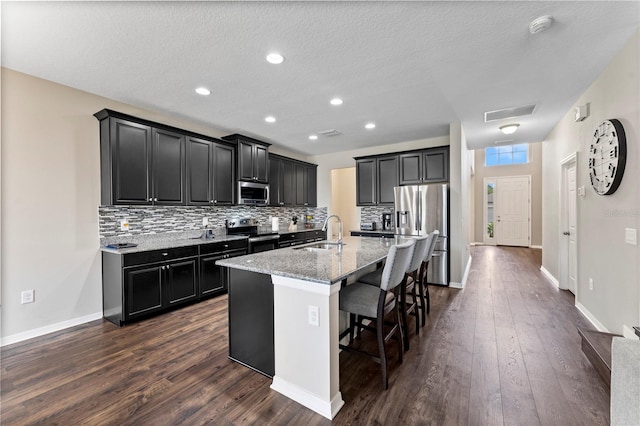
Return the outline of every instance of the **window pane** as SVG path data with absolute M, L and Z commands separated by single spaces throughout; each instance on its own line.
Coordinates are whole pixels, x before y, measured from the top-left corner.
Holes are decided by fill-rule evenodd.
M 487 155 L 486 158 L 486 166 L 494 166 L 499 164 L 498 161 L 498 155 L 496 154 L 492 155 Z
M 522 164 L 527 163 L 527 152 L 514 152 L 513 157 L 513 164 Z
M 493 155 L 498 153 L 498 151 L 497 147 L 489 147 L 485 149 L 485 154 L 488 155 Z
M 513 157 L 511 153 L 502 153 L 500 154 L 499 163 L 500 165 L 504 165 L 513 164 Z
M 516 152 L 527 152 L 528 150 L 528 145 L 526 144 L 520 144 L 516 145 L 513 145 L 513 151 Z
M 506 146 L 500 146 L 498 149 L 500 153 L 511 153 L 513 149 L 512 146 L 508 145 Z

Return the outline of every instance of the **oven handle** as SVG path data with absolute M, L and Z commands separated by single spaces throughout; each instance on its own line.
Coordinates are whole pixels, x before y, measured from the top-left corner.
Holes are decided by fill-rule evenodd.
M 258 237 L 253 237 L 249 238 L 249 243 L 262 242 L 264 241 L 277 240 L 279 239 L 279 235 L 275 234 L 277 235 L 270 235 Z

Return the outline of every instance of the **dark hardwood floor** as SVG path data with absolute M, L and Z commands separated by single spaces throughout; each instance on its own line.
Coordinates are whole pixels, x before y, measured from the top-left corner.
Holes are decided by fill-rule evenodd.
M 468 283 L 464 290 L 430 287 L 433 305 L 426 325 L 417 337 L 411 330 L 411 348 L 400 366 L 394 344 L 390 344 L 390 390 L 381 390 L 379 365 L 354 353 L 340 354 L 341 388 L 345 405 L 334 420 L 336 424 L 532 425 L 609 424 L 609 395 L 597 374 L 581 350 L 581 343 L 576 328 L 594 329 L 573 306 L 573 294 L 557 289 L 539 273 L 541 250 L 503 247 L 475 247 Z M 227 298 L 220 297 L 122 328 L 101 320 L 2 348 L 1 371 L 1 424 L 6 425 L 46 424 L 153 425 L 186 424 L 330 424 L 328 420 L 269 389 L 270 379 L 227 360 Z M 375 335 L 365 333 L 362 337 L 375 342 Z

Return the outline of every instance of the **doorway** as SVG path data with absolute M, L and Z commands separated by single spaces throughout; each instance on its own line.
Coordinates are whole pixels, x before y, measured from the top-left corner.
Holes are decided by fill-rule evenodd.
M 349 231 L 359 229 L 358 218 L 358 213 L 356 205 L 356 170 L 354 166 L 349 168 L 335 169 L 331 169 L 331 206 L 329 214 L 337 214 L 341 219 L 343 224 L 344 236 L 349 235 Z M 331 236 L 328 236 L 329 239 L 337 239 L 338 235 L 338 226 L 331 224 Z
M 531 197 L 530 176 L 511 176 L 507 177 L 484 178 L 484 244 L 493 245 L 501 245 L 529 247 L 531 231 Z
M 561 162 L 560 220 L 560 275 L 559 288 L 571 291 L 575 296 L 577 291 L 577 264 L 578 260 L 577 249 L 577 153 L 573 153 Z

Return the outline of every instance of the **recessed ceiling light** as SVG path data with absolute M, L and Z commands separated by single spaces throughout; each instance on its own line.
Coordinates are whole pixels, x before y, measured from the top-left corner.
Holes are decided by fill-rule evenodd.
M 316 135 L 310 135 L 309 138 L 311 140 L 317 140 L 318 138 L 318 136 Z
M 330 100 L 331 105 L 337 106 L 343 104 L 343 100 L 339 98 L 334 98 Z
M 195 89 L 196 93 L 205 96 L 207 96 L 211 94 L 211 91 L 208 89 L 204 87 L 199 87 Z
M 369 124 L 368 122 L 365 126 L 366 129 L 374 129 L 376 127 L 375 123 L 371 122 Z
M 266 58 L 267 61 L 272 64 L 279 64 L 283 63 L 284 59 L 284 58 L 281 54 L 273 52 L 267 55 Z
M 514 123 L 513 124 L 509 124 L 501 126 L 500 125 L 500 130 L 505 134 L 512 134 L 518 129 L 519 125 L 520 124 Z
M 265 121 L 269 123 L 274 123 L 276 120 L 276 118 L 272 116 L 267 116 L 266 118 L 265 116 Z

